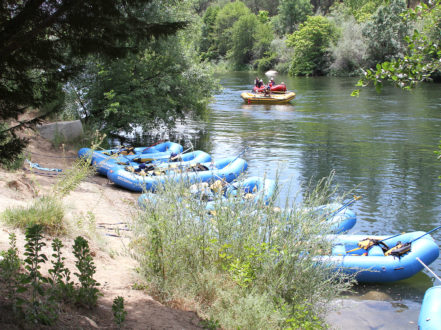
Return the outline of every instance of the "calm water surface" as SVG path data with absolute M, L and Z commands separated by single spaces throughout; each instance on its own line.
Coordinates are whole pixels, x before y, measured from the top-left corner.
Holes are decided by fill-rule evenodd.
M 219 76 L 223 89 L 214 99 L 211 105 L 212 110 L 203 133 L 199 135 L 198 147 L 209 152 L 216 158 L 239 154 L 245 147 L 250 146 L 243 156 L 249 163 L 248 175 L 266 175 L 274 179 L 278 171 L 284 183 L 291 188 L 283 190 L 281 200 L 301 198 L 301 186 L 311 180 L 315 182 L 335 171 L 334 183 L 341 192 L 352 191 L 363 198 L 351 207 L 357 212 L 358 221 L 351 234 L 391 234 L 418 230 L 427 231 L 441 224 L 441 164 L 434 153 L 441 136 L 441 84 L 426 85 L 411 92 L 404 92 L 394 88 L 385 88 L 380 95 L 373 90 L 363 90 L 359 98 L 349 97 L 356 80 L 345 78 L 291 78 L 284 76 L 276 76 L 276 83 L 283 81 L 298 95 L 289 105 L 247 105 L 240 97 L 240 93 L 251 89 L 254 75 L 247 73 L 229 73 Z M 343 310 L 330 316 L 330 322 L 343 328 L 374 329 L 415 329 L 422 300 L 425 290 L 434 284 L 434 278 L 425 271 L 409 279 L 392 284 L 360 286 L 356 288 L 357 295 L 342 300 Z M 441 257 L 431 265 L 431 269 L 441 276 Z M 441 230 L 434 233 L 433 237 L 441 244 Z M 193 129 L 198 128 L 201 124 L 194 124 Z

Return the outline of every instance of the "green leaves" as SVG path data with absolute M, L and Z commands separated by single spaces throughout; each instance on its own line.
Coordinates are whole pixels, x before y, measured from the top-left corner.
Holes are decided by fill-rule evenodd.
M 101 64 L 91 68 L 88 76 L 95 76 L 86 96 L 86 102 L 89 115 L 86 122 L 109 134 L 119 135 L 124 132 L 131 133 L 139 128 L 146 130 L 159 126 L 173 127 L 176 121 L 194 117 L 200 118 L 205 115 L 206 107 L 216 85 L 208 69 L 201 64 L 196 63 L 191 44 L 184 44 L 186 35 L 167 38 L 166 40 L 156 40 L 146 43 L 144 52 L 108 64 L 104 74 L 97 74 L 102 71 Z
M 75 239 L 73 248 L 74 252 L 73 253 L 76 258 L 76 262 L 75 262 L 78 272 L 74 273 L 78 278 L 80 282 L 81 286 L 78 290 L 76 298 L 77 303 L 89 308 L 95 307 L 99 295 L 99 291 L 97 287 L 100 285 L 93 277 L 95 273 L 96 269 L 92 258 L 87 240 L 80 236 Z
M 367 70 L 365 76 L 361 78 L 360 82 L 361 86 L 366 86 L 371 82 L 379 92 L 381 89 L 383 81 L 390 81 L 396 86 L 403 89 L 412 89 L 419 83 L 426 81 L 430 81 L 433 74 L 441 70 L 441 52 L 439 34 L 441 30 L 441 2 L 437 0 L 431 8 L 424 4 L 413 10 L 409 9 L 402 15 L 400 24 L 411 21 L 422 20 L 424 28 L 419 30 L 414 29 L 412 35 L 407 35 L 403 38 L 407 44 L 405 55 L 401 58 L 397 58 L 390 61 L 385 61 L 376 65 L 376 71 L 374 72 Z
M 294 48 L 294 56 L 292 60 L 289 73 L 292 75 L 314 75 L 322 73 L 327 69 L 326 64 L 326 60 L 328 53 L 328 48 L 333 41 L 337 37 L 337 33 L 335 27 L 326 17 L 320 16 L 316 16 L 312 17 L 308 17 L 307 21 L 299 26 L 299 29 L 287 37 L 287 46 Z
M 114 317 L 115 322 L 117 325 L 120 329 L 122 325 L 125 320 L 127 313 L 124 309 L 124 298 L 120 296 L 117 297 L 113 299 L 112 310 Z

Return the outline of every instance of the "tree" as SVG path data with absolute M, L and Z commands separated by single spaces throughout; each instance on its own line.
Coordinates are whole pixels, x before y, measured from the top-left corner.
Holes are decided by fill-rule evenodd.
M 252 49 L 253 49 L 253 45 L 256 39 L 255 32 L 256 34 L 256 28 L 258 24 L 261 24 L 255 14 L 250 13 L 250 14 L 242 16 L 234 23 L 232 30 L 232 38 L 231 42 L 232 44 L 231 51 L 228 56 L 238 69 L 245 64 L 250 63 L 253 56 Z
M 205 12 L 202 20 L 203 26 L 202 24 L 201 34 L 200 47 L 199 51 L 201 55 L 201 59 L 203 60 L 207 59 L 212 60 L 217 58 L 219 54 L 218 53 L 216 45 L 215 26 L 217 15 L 219 11 L 219 7 L 215 6 L 209 6 Z
M 305 23 L 300 25 L 298 30 L 287 37 L 287 46 L 294 48 L 294 55 L 290 67 L 289 73 L 292 75 L 318 75 L 322 74 L 326 71 L 328 64 L 329 47 L 332 42 L 336 40 L 337 34 L 335 27 L 326 17 L 320 16 L 310 16 Z
M 405 38 L 407 45 L 405 57 L 383 62 L 377 64 L 375 69 L 369 69 L 365 70 L 362 78 L 358 81 L 357 86 L 364 87 L 373 82 L 377 90 L 381 90 L 384 81 L 388 81 L 400 88 L 406 89 L 410 89 L 414 87 L 419 83 L 432 80 L 435 77 L 439 77 L 441 70 L 441 49 L 440 45 L 441 39 L 441 1 L 438 0 L 430 6 L 423 4 L 407 11 L 401 18 L 405 21 L 409 20 L 422 23 L 422 29 L 414 31 L 412 35 Z M 352 95 L 356 96 L 360 93 L 358 89 L 353 91 Z
M 390 0 L 390 2 L 379 7 L 363 31 L 363 34 L 368 41 L 368 58 L 374 63 L 395 59 L 403 56 L 405 49 L 405 36 L 408 34 L 409 26 L 408 22 L 402 20 L 401 16 L 406 10 L 406 3 L 402 0 Z
M 225 56 L 227 52 L 231 47 L 231 43 L 233 27 L 234 23 L 242 16 L 247 15 L 251 13 L 250 9 L 241 1 L 237 1 L 229 3 L 219 10 L 216 18 L 215 29 L 217 45 L 217 49 L 220 56 Z
M 282 35 L 287 33 L 291 33 L 296 30 L 298 25 L 302 23 L 306 20 L 308 16 L 312 15 L 312 11 L 313 7 L 309 0 L 280 0 L 278 8 L 278 16 L 275 18 L 274 23 L 275 30 L 278 31 Z
M 84 78 L 93 77 L 83 101 L 86 107 L 86 123 L 112 136 L 119 136 L 123 134 L 133 133 L 138 129 L 145 131 L 163 126 L 172 127 L 177 120 L 183 120 L 191 116 L 199 118 L 203 116 L 210 97 L 216 85 L 209 72 L 200 64 L 195 64 L 199 59 L 193 55 L 196 54 L 182 34 L 190 34 L 190 32 L 183 32 L 177 35 L 150 41 L 145 47 L 144 53 L 130 55 L 122 59 L 113 61 L 108 65 L 97 64 L 90 67 L 90 73 Z
M 84 59 L 91 55 L 97 55 L 104 59 L 119 58 L 130 52 L 137 52 L 139 43 L 144 40 L 172 34 L 187 24 L 184 20 L 164 21 L 147 16 L 149 8 L 157 4 L 158 0 L 24 0 L 20 1 L 6 0 L 0 3 L 0 119 L 4 120 L 15 119 L 29 109 L 44 109 L 44 113 L 33 120 L 22 123 L 0 132 L 0 145 L 3 152 L 2 157 L 16 156 L 19 149 L 25 145 L 24 141 L 17 143 L 16 131 L 24 126 L 34 124 L 43 116 L 61 109 L 63 95 L 61 87 L 67 80 L 80 72 Z

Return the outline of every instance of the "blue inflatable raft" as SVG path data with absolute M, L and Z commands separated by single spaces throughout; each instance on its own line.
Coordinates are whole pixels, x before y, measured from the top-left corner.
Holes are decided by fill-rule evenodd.
M 174 169 L 182 169 L 190 167 L 200 163 L 211 161 L 211 156 L 207 153 L 201 150 L 197 150 L 189 153 L 173 155 L 173 154 L 166 158 L 159 158 L 147 163 L 140 163 L 128 160 L 124 161 L 117 160 L 112 158 L 104 161 L 96 165 L 97 171 L 101 174 L 106 175 L 111 168 L 114 172 L 118 169 L 126 169 L 131 167 L 132 171 L 136 172 L 152 170 L 157 170 L 164 171 Z
M 314 208 L 312 211 L 318 218 L 330 223 L 332 227 L 332 231 L 338 234 L 348 231 L 355 226 L 357 220 L 356 215 L 354 211 L 348 208 L 344 208 L 343 204 L 337 203 L 331 203 Z
M 94 165 L 99 173 L 106 176 L 109 169 L 116 167 L 120 163 L 128 163 L 139 158 L 144 160 L 144 162 L 161 161 L 167 161 L 171 155 L 179 154 L 183 150 L 182 146 L 176 143 L 168 141 L 152 147 L 142 147 L 122 149 L 114 149 L 95 151 L 89 148 L 81 148 L 78 152 L 78 157 L 83 158 L 90 159 L 92 165 Z M 128 152 L 133 154 L 123 154 Z
M 241 173 L 247 169 L 247 163 L 244 159 L 231 157 L 208 163 L 199 163 L 194 167 L 189 167 L 182 170 L 178 169 L 173 169 L 164 174 L 156 175 L 152 173 L 144 176 L 119 168 L 115 170 L 109 170 L 107 174 L 109 180 L 120 186 L 129 190 L 140 192 L 145 191 L 154 191 L 157 185 L 165 183 L 166 181 L 179 182 L 184 181 L 190 184 L 198 182 L 212 182 L 223 179 L 227 182 L 230 182 L 237 178 Z
M 238 193 L 243 194 L 242 199 L 243 202 L 249 201 L 254 202 L 261 200 L 266 204 L 268 203 L 270 199 L 274 194 L 276 187 L 275 181 L 273 180 L 261 178 L 256 176 L 257 177 L 252 177 L 226 185 L 226 190 L 225 188 L 223 194 L 220 199 L 216 199 L 216 183 L 221 181 L 217 181 L 211 186 L 206 183 L 199 183 L 192 185 L 189 189 L 193 196 L 198 200 L 202 202 L 206 202 L 206 209 L 211 210 L 215 209 L 217 203 L 221 203 L 223 205 L 228 202 L 228 197 L 237 196 Z M 138 205 L 144 208 L 144 204 L 148 201 L 154 202 L 157 197 L 155 194 L 148 192 L 140 195 L 138 199 Z
M 428 289 L 425 294 L 423 300 L 419 316 L 418 323 L 418 329 L 423 330 L 441 330 L 441 286 L 435 286 Z
M 357 282 L 389 282 L 401 280 L 411 277 L 423 269 L 423 267 L 415 257 L 419 257 L 427 266 L 439 257 L 439 248 L 430 235 L 427 235 L 423 232 L 412 232 L 406 234 L 391 236 L 349 235 L 341 235 L 330 239 L 334 239 L 332 252 L 330 256 L 322 256 L 317 259 L 329 263 L 332 268 L 339 270 L 347 274 L 355 274 Z M 395 247 L 398 243 L 404 244 L 411 243 L 409 251 L 399 256 L 389 255 L 386 256 L 383 249 L 379 245 L 375 245 L 366 250 L 359 247 L 359 242 L 367 240 L 367 238 L 381 241 L 387 245 L 387 248 Z

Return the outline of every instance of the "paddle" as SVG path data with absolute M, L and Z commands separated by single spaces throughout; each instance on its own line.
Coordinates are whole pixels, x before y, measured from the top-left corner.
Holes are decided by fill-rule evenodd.
M 231 161 L 223 168 L 225 168 L 232 164 L 235 161 L 242 155 L 244 154 L 247 149 L 249 149 L 249 146 L 248 146 L 244 148 L 245 149 L 241 151 L 243 152 L 241 152 Z
M 432 274 L 437 279 L 441 282 L 441 278 L 436 275 L 422 260 L 418 257 L 415 258 Z
M 163 142 L 165 142 L 165 140 L 161 140 L 152 145 L 142 150 L 142 153 L 147 150 Z
M 327 220 L 331 218 L 349 206 L 358 200 L 361 199 L 361 196 L 358 196 L 354 195 L 354 197 L 350 200 L 341 206 L 341 207 L 325 216 L 325 220 Z

